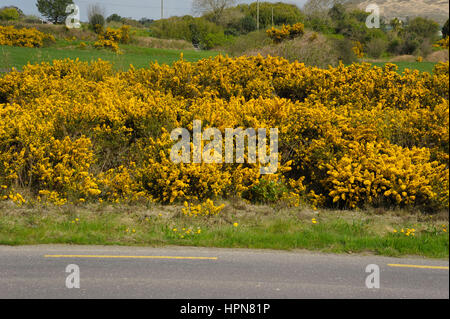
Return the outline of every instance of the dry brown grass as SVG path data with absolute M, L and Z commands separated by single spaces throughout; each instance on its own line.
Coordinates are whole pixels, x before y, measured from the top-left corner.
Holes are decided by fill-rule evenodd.
M 313 32 L 306 32 L 303 37 L 292 40 L 285 41 L 279 44 L 272 44 L 266 45 L 260 48 L 251 49 L 245 52 L 244 55 L 251 56 L 255 56 L 259 54 L 264 57 L 271 56 L 278 56 L 283 57 L 292 62 L 297 61 L 304 63 L 311 66 L 316 66 L 322 68 L 326 68 L 330 65 L 334 66 L 338 64 L 339 59 L 335 51 L 327 39 L 323 35 Z
M 193 50 L 194 49 L 193 44 L 189 42 L 184 40 L 162 39 L 147 37 L 136 37 L 135 42 L 138 46 L 147 47 L 147 48 L 170 49 L 176 49 L 180 50 L 185 49 L 189 49 Z
M 449 51 L 448 49 L 446 50 L 442 50 L 434 52 L 427 56 L 425 60 L 431 62 L 436 62 L 434 63 L 443 62 L 448 62 L 449 60 Z
M 416 62 L 416 57 L 412 55 L 399 55 L 401 56 L 396 56 L 390 59 L 389 62 Z

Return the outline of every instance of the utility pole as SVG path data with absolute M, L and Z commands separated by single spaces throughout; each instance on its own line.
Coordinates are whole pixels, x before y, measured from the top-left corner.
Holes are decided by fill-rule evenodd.
M 259 0 L 257 0 L 257 30 L 259 30 L 260 16 L 260 11 Z
M 164 17 L 164 0 L 161 0 L 161 19 L 165 18 Z

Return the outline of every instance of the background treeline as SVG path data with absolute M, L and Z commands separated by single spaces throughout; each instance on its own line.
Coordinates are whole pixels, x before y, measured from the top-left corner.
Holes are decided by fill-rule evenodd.
M 166 19 L 154 21 L 150 26 L 150 32 L 152 36 L 161 38 L 174 39 L 183 39 L 191 42 L 197 47 L 204 49 L 209 49 L 232 42 L 235 38 L 257 30 L 257 7 L 255 2 L 251 4 L 242 4 L 231 8 L 227 8 L 219 15 L 212 13 L 206 13 L 201 17 L 193 17 L 188 15 L 181 17 L 173 17 Z M 304 20 L 304 15 L 297 6 L 283 3 L 272 3 L 264 2 L 260 4 L 260 28 L 264 30 L 272 26 L 272 8 L 273 10 L 273 25 L 292 24 Z
M 259 29 L 257 22 L 257 3 L 233 5 L 234 0 L 220 10 L 203 9 L 198 17 L 188 15 L 157 20 L 143 18 L 139 20 L 123 17 L 116 13 L 106 16 L 101 7 L 95 5 L 90 8 L 89 23 L 83 23 L 83 30 L 95 31 L 97 25 L 119 28 L 124 24 L 132 27 L 131 34 L 140 37 L 186 41 L 186 43 L 202 50 L 216 49 L 235 56 L 261 54 L 282 56 L 291 60 L 300 60 L 310 65 L 322 66 L 335 65 L 340 61 L 349 64 L 361 58 L 382 59 L 398 56 L 428 57 L 437 51 L 449 48 L 436 46 L 438 40 L 448 38 L 448 20 L 443 27 L 431 19 L 418 17 L 402 20 L 396 18 L 389 21 L 382 20 L 379 29 L 369 29 L 366 25 L 366 20 L 369 14 L 347 1 L 309 0 L 302 9 L 293 4 L 260 2 L 259 19 Z M 267 35 L 265 31 L 270 28 L 296 24 L 301 22 L 305 27 L 305 33 L 303 37 L 275 45 Z M 25 15 L 18 7 L 5 7 L 0 10 L 0 23 L 10 23 L 16 21 L 31 23 L 41 22 L 39 18 Z M 447 54 L 439 54 L 434 62 L 448 59 Z M 72 2 L 72 0 L 50 0 L 56 2 Z
M 260 6 L 260 32 L 257 31 L 257 8 L 256 3 L 239 5 L 225 9 L 219 17 L 212 13 L 205 13 L 202 17 L 183 16 L 154 21 L 149 27 L 151 36 L 159 38 L 176 39 L 181 39 L 191 42 L 197 47 L 204 49 L 220 47 L 233 51 L 233 47 L 241 48 L 241 52 L 234 52 L 240 55 L 247 50 L 268 44 L 267 39 L 262 33 L 273 26 L 290 25 L 300 22 L 304 24 L 306 29 L 321 34 L 326 37 L 335 50 L 339 51 L 342 59 L 350 62 L 356 58 L 352 53 L 355 41 L 362 45 L 366 57 L 377 58 L 388 56 L 405 55 L 428 56 L 433 50 L 433 44 L 440 39 L 439 32 L 441 28 L 438 23 L 428 18 L 416 17 L 403 21 L 396 19 L 389 21 L 381 21 L 380 29 L 370 29 L 365 25 L 369 13 L 352 6 L 338 3 L 330 8 L 316 10 L 302 11 L 296 6 L 291 4 L 262 2 Z M 448 34 L 443 28 L 443 34 L 444 39 Z

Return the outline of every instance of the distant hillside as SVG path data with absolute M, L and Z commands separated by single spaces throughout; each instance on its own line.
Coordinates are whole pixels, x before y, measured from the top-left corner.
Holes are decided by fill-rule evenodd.
M 354 2 L 359 8 L 364 9 L 370 4 L 376 3 L 380 7 L 382 16 L 389 20 L 395 17 L 403 19 L 410 17 L 414 17 L 419 16 L 431 18 L 439 23 L 443 25 L 448 18 L 449 14 L 449 0 L 352 0 L 349 2 Z

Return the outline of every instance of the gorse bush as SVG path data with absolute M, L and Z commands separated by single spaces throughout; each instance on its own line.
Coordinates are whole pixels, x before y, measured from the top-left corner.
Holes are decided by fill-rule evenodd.
M 355 54 L 358 58 L 363 58 L 365 56 L 364 49 L 363 45 L 358 41 L 353 41 L 353 45 L 352 49 Z
M 118 29 L 107 28 L 104 31 L 102 27 L 100 31 L 99 30 L 98 40 L 94 43 L 94 47 L 99 48 L 106 48 L 111 49 L 117 53 L 121 53 L 119 46 L 119 43 L 126 44 L 130 42 L 130 26 L 124 25 Z
M 215 205 L 212 200 L 208 199 L 205 202 L 197 205 L 193 205 L 188 203 L 189 202 L 184 202 L 184 208 L 182 209 L 182 213 L 186 216 L 192 217 L 203 216 L 213 216 L 218 214 L 222 211 L 225 206 L 226 205 L 215 206 Z
M 26 28 L 18 29 L 13 26 L 0 26 L 0 45 L 16 46 L 25 47 L 42 47 L 47 42 L 54 42 L 55 38 L 51 35 L 43 33 L 33 28 Z
M 433 46 L 439 48 L 445 49 L 449 49 L 449 38 L 447 35 L 447 37 L 440 40 L 436 42 Z
M 154 64 L 147 68 L 115 73 L 109 63 L 98 61 L 91 64 L 69 60 L 25 66 L 22 72 L 13 71 L 0 78 L 0 198 L 19 202 L 40 200 L 57 203 L 92 201 L 127 202 L 131 201 L 190 202 L 185 214 L 215 214 L 217 208 L 213 205 L 195 206 L 194 202 L 236 196 L 259 202 L 273 203 L 280 200 L 297 205 L 304 202 L 317 206 L 341 208 L 356 208 L 368 205 L 394 207 L 417 207 L 430 211 L 448 209 L 449 181 L 449 63 L 437 64 L 433 74 L 407 70 L 399 75 L 395 65 L 389 64 L 382 68 L 364 64 L 321 69 L 275 57 L 249 57 L 231 58 L 219 56 L 192 63 L 180 59 L 171 66 Z M 214 127 L 224 133 L 225 128 L 279 128 L 279 168 L 276 174 L 260 176 L 259 164 L 175 164 L 170 159 L 170 151 L 175 142 L 170 139 L 170 131 L 181 126 L 192 132 L 194 120 L 201 120 L 203 129 Z
M 267 35 L 276 43 L 280 43 L 288 39 L 292 39 L 303 36 L 304 32 L 304 26 L 302 23 L 298 23 L 293 25 L 283 25 L 280 30 L 273 27 L 271 29 L 267 30 Z

